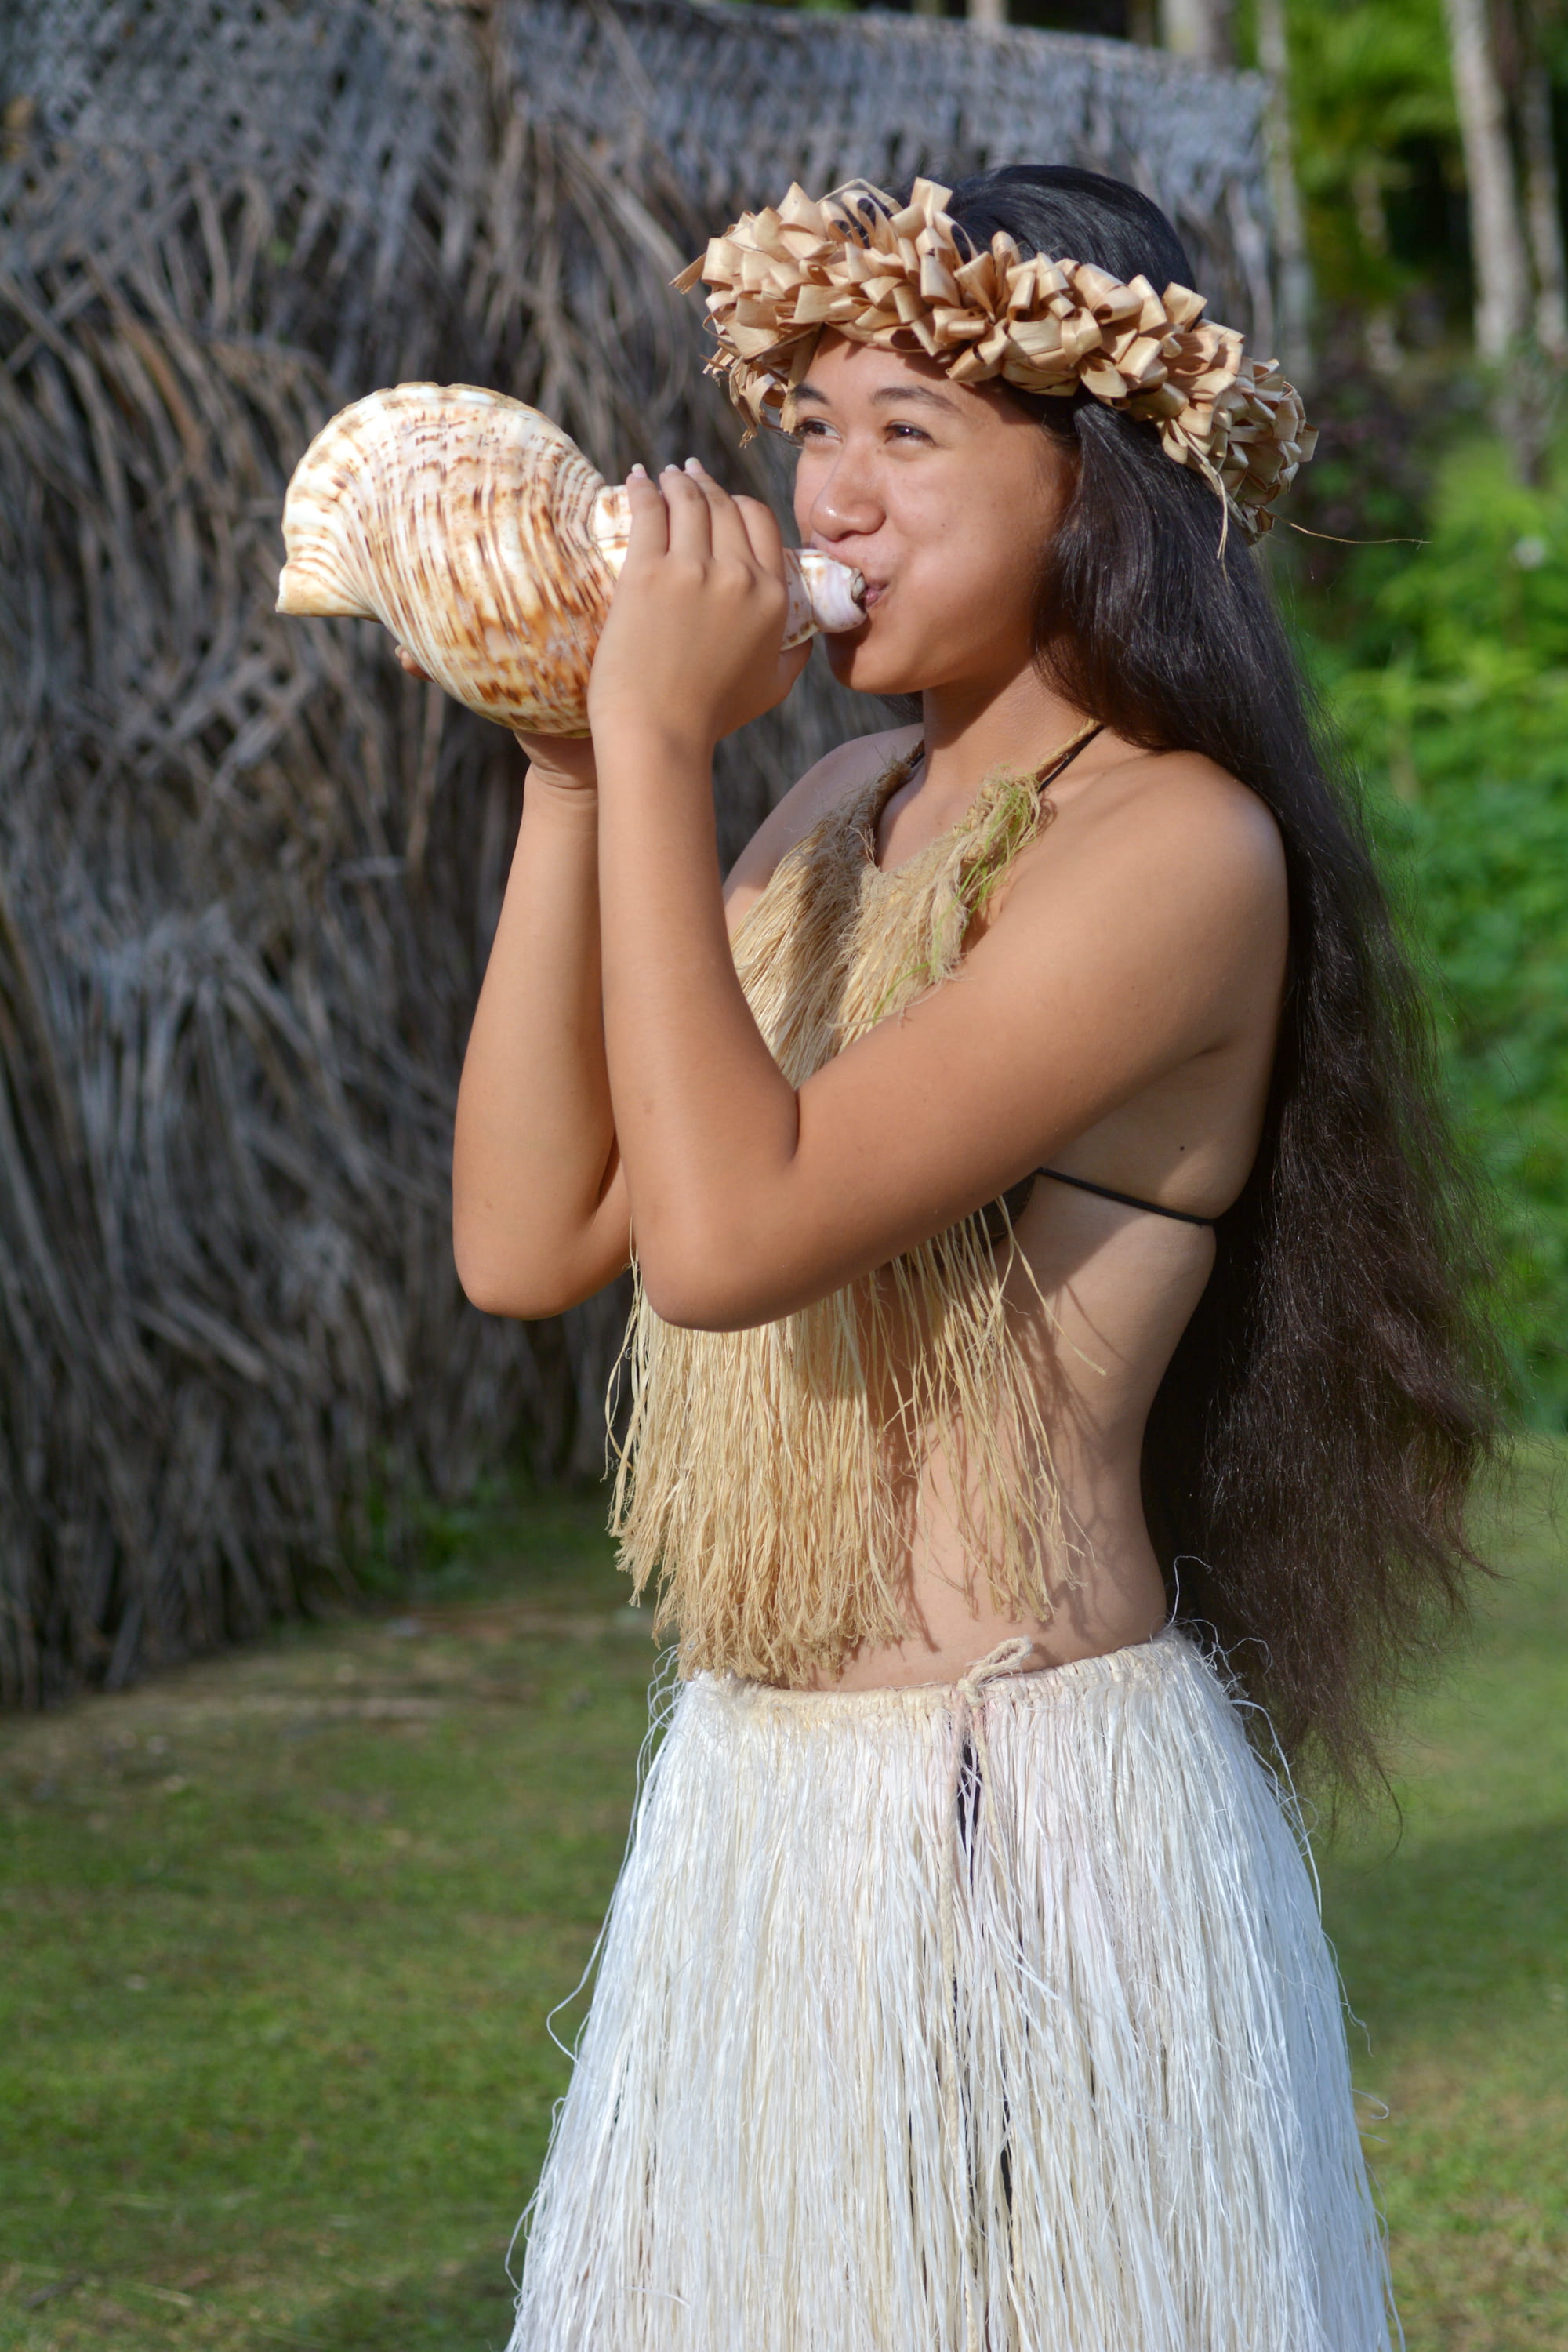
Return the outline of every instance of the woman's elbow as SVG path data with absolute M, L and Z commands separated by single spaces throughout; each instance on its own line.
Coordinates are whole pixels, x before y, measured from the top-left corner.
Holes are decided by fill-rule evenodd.
M 561 1265 L 527 1265 L 454 1236 L 454 1257 L 459 1284 L 469 1304 L 482 1313 L 502 1318 L 528 1321 L 549 1319 L 578 1303 L 589 1292 L 566 1278 L 569 1270 Z
M 759 1326 L 787 1313 L 794 1302 L 778 1295 L 776 1268 L 748 1265 L 742 1253 L 711 1236 L 684 1244 L 651 1236 L 639 1237 L 638 1270 L 643 1294 L 659 1320 L 678 1328 L 715 1332 L 733 1331 Z
M 731 1328 L 707 1286 L 657 1273 L 651 1276 L 646 1263 L 639 1258 L 638 1272 L 644 1297 L 655 1315 L 663 1324 L 682 1329 L 715 1331 Z
M 570 1302 L 541 1287 L 525 1287 L 503 1271 L 487 1268 L 467 1269 L 459 1259 L 458 1269 L 460 1286 L 470 1306 L 483 1314 L 501 1318 L 528 1321 L 546 1319 L 562 1312 Z

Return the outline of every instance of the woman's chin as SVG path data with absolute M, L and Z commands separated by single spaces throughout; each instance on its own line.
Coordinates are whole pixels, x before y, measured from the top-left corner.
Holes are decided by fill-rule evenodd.
M 922 691 L 922 681 L 907 661 L 900 661 L 889 647 L 879 646 L 868 632 L 824 638 L 830 670 L 838 683 L 853 691 L 883 697 L 918 695 Z

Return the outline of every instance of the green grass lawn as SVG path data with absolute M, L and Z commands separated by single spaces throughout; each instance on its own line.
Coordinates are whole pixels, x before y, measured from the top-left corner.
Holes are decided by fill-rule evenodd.
M 593 1501 L 532 1504 L 491 1525 L 395 1616 L 290 1632 L 261 1648 L 0 1731 L 4 1973 L 0 2025 L 0 2347 L 10 2352 L 258 2352 L 279 2344 L 333 2352 L 496 2352 L 509 2332 L 506 2241 L 531 2189 L 566 2067 L 544 2024 L 584 1967 L 621 1852 L 651 1665 L 645 1620 L 625 1610 Z M 1401 1764 L 1402 1828 L 1390 1811 L 1343 1839 L 1324 1862 L 1327 1908 L 1351 1996 L 1371 2038 L 1357 2072 L 1392 2110 L 1373 2130 L 1413 2352 L 1542 2352 L 1568 2346 L 1568 1584 L 1543 1507 L 1555 1456 L 1534 1454 L 1478 1645 L 1422 1712 Z
M 1418 1712 L 1398 1761 L 1398 1820 L 1389 1807 L 1338 1842 L 1322 1861 L 1325 1911 L 1352 2004 L 1367 2031 L 1355 2037 L 1358 2081 L 1389 2106 L 1387 2122 L 1370 2124 L 1368 2147 L 1384 2199 L 1409 2352 L 1563 2352 L 1568 2346 L 1568 1564 L 1554 1507 L 1568 1455 L 1533 1447 L 1492 1551 L 1506 1579 L 1484 1601 L 1476 1645 Z

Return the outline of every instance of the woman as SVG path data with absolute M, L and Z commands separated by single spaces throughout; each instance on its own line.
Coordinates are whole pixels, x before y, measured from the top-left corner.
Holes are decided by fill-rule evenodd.
M 847 687 L 921 700 L 920 720 L 846 742 L 795 785 L 720 888 L 710 789 L 714 743 L 788 691 L 780 534 L 694 466 L 631 480 L 632 547 L 593 670 L 590 743 L 533 742 L 518 853 L 463 1075 L 455 1163 L 458 1264 L 478 1306 L 524 1318 L 559 1312 L 636 1260 L 640 1289 L 619 1527 L 637 1585 L 658 1577 L 683 1674 L 605 1936 L 595 2001 L 532 2214 L 516 2352 L 1367 2352 L 1389 2340 L 1385 2265 L 1355 2133 L 1338 1990 L 1287 1800 L 1243 1729 L 1243 1708 L 1352 1775 L 1367 1759 L 1375 1700 L 1462 1583 L 1461 1504 L 1488 1428 L 1462 1292 L 1469 1265 L 1419 1066 L 1419 1016 L 1360 836 L 1315 761 L 1290 656 L 1245 544 L 1309 445 L 1293 393 L 1202 318 L 1175 233 L 1132 189 L 1080 171 L 1018 168 L 896 201 L 859 188 L 743 220 L 705 261 L 721 371 L 742 404 L 794 434 L 799 532 L 865 576 L 866 623 L 828 652 Z

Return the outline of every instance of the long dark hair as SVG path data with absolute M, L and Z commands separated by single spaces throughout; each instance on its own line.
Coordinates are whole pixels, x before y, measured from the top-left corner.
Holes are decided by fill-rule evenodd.
M 1037 656 L 1052 682 L 1085 712 L 1142 748 L 1200 751 L 1251 788 L 1272 812 L 1284 841 L 1289 885 L 1289 973 L 1264 1138 L 1246 1190 L 1219 1224 L 1216 1266 L 1152 1404 L 1143 1447 L 1144 1505 L 1176 1614 L 1223 1652 L 1245 1692 L 1264 1703 L 1287 1752 L 1308 1749 L 1353 1783 L 1373 1764 L 1382 1704 L 1460 1613 L 1475 1557 L 1464 1531 L 1465 1499 L 1497 1429 L 1495 1360 L 1483 1310 L 1487 1257 L 1474 1190 L 1452 1147 L 1434 1079 L 1427 1006 L 1397 940 L 1355 803 L 1340 777 L 1263 574 L 1233 525 L 1221 560 L 1219 498 L 1204 479 L 1164 455 L 1154 430 L 1082 394 L 1026 402 L 1076 464 L 1076 482 L 1044 560 L 1037 598 Z M 1025 251 L 1094 263 L 1119 278 L 1193 284 L 1190 262 L 1165 215 L 1131 187 L 1078 168 L 1015 166 L 963 181 L 948 208 L 978 248 L 1005 229 Z

